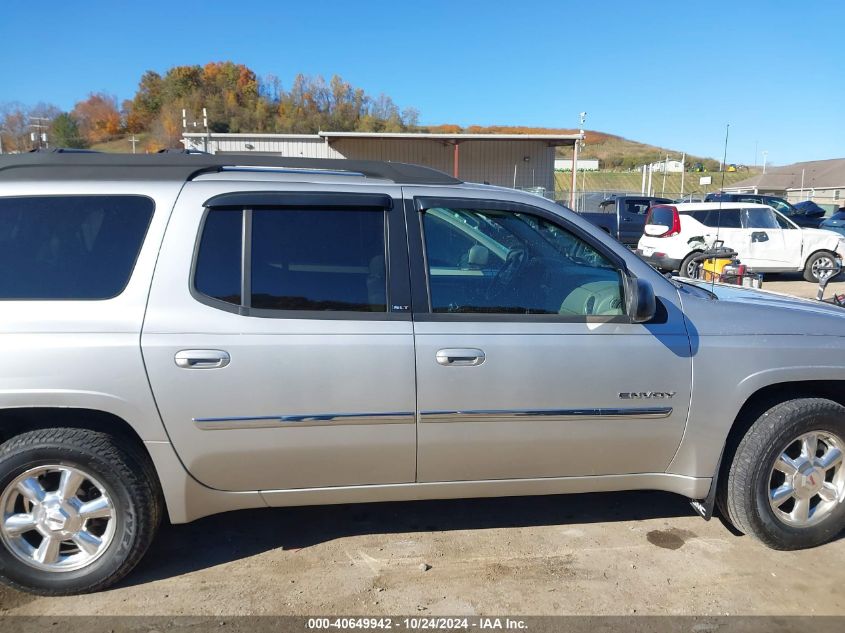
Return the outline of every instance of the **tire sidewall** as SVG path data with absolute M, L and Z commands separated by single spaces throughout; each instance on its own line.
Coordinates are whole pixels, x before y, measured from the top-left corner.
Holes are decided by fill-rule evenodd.
M 834 260 L 835 258 L 834 254 L 824 251 L 819 251 L 810 256 L 805 266 L 805 279 L 812 283 L 819 283 L 819 277 L 814 273 L 812 268 L 816 261 L 824 257 Z
M 36 593 L 76 591 L 85 591 L 85 587 L 93 587 L 116 572 L 131 551 L 137 534 L 136 507 L 128 490 L 116 476 L 109 464 L 97 456 L 72 446 L 44 446 L 29 448 L 0 458 L 0 494 L 13 479 L 31 468 L 50 464 L 74 466 L 95 477 L 104 487 L 115 508 L 115 533 L 106 551 L 91 564 L 80 569 L 64 572 L 49 572 L 32 567 L 21 561 L 0 541 L 0 576 L 4 576 L 12 583 Z
M 778 431 L 764 453 L 759 459 L 752 478 L 753 486 L 753 500 L 751 518 L 757 528 L 771 535 L 776 545 L 784 549 L 795 549 L 816 546 L 834 538 L 845 527 L 845 503 L 840 503 L 838 507 L 818 524 L 803 528 L 788 525 L 776 517 L 769 502 L 770 480 L 771 471 L 775 461 L 785 447 L 801 435 L 809 432 L 834 433 L 845 440 L 845 421 L 832 411 L 826 411 L 819 415 L 797 415 Z
M 694 252 L 684 258 L 679 268 L 679 276 L 685 278 L 691 278 L 687 270 L 690 264 L 692 259 L 700 254 L 700 252 Z

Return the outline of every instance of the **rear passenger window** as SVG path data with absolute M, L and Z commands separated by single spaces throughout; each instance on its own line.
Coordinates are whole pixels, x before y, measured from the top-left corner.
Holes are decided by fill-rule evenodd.
M 252 219 L 251 286 L 251 307 L 259 309 L 386 312 L 385 215 L 383 211 L 339 210 L 254 210 Z
M 706 226 L 714 228 L 742 228 L 740 218 L 740 209 L 725 209 L 721 210 L 715 209 L 709 210 L 693 211 L 688 214 Z
M 217 300 L 254 310 L 387 312 L 387 281 L 385 251 L 385 210 L 357 209 L 267 209 L 245 210 L 212 209 L 208 212 L 197 252 L 194 286 L 197 292 Z M 241 263 L 245 235 L 249 236 L 245 245 L 249 267 L 245 274 Z M 243 287 L 248 287 L 247 296 L 242 296 Z
M 212 210 L 207 215 L 197 255 L 195 278 L 195 287 L 201 294 L 235 305 L 241 305 L 241 285 L 242 281 L 241 268 L 242 220 L 242 210 Z
M 153 200 L 142 196 L 45 196 L 0 198 L 0 271 L 0 299 L 66 300 L 71 299 L 95 300 L 112 298 L 120 294 L 127 284 L 146 234 L 154 209 Z

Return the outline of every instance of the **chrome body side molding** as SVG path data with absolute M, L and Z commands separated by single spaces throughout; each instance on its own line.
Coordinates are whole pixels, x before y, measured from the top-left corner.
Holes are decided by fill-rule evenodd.
M 657 419 L 669 417 L 674 409 L 670 407 L 649 407 L 647 408 L 590 408 L 568 409 L 514 410 L 476 410 L 454 411 L 421 411 L 420 416 L 420 421 L 430 423 L 443 423 L 463 421 L 512 421 L 517 419 L 532 418 L 571 420 L 583 420 L 596 418 L 617 419 L 631 418 L 642 419 Z
M 412 424 L 415 416 L 413 412 L 392 412 L 378 413 L 368 412 L 366 413 L 339 413 L 288 415 L 211 417 L 193 419 L 196 426 L 203 430 L 224 430 L 270 428 L 285 426 L 296 426 L 300 427 L 338 425 L 393 424 Z M 478 410 L 456 411 L 424 411 L 420 413 L 420 421 L 430 423 L 444 423 L 471 420 L 501 421 L 528 418 L 536 418 L 570 420 L 580 420 L 596 418 L 605 418 L 616 419 L 623 418 L 656 419 L 669 417 L 673 411 L 671 407 L 653 407 L 651 408 L 593 408 L 571 409 L 529 410 Z
M 288 415 L 195 418 L 193 420 L 198 428 L 204 430 L 236 430 L 289 426 L 306 427 L 336 425 L 400 424 L 414 424 L 414 412 L 392 412 L 378 413 L 368 412 L 366 413 L 343 413 Z

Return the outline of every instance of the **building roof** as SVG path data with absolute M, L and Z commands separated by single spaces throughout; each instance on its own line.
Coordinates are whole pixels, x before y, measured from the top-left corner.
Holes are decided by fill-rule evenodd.
M 384 140 L 432 140 L 445 142 L 486 141 L 541 141 L 551 146 L 566 145 L 571 146 L 585 137 L 581 134 L 463 134 L 417 133 L 406 132 L 398 133 L 366 132 L 341 132 L 321 131 L 316 134 L 224 133 L 212 133 L 208 136 L 212 139 L 228 138 L 235 139 L 253 138 L 271 140 L 330 140 L 348 138 Z M 204 138 L 208 135 L 202 133 L 186 133 L 182 135 L 187 138 Z
M 783 191 L 802 188 L 802 170 L 803 172 L 803 189 L 845 188 L 845 158 L 836 159 L 800 162 L 785 166 L 769 168 L 766 173 L 735 183 L 725 189 L 743 189 L 754 188 L 764 190 L 774 190 Z
M 0 156 L 0 181 L 83 180 L 149 180 L 188 181 L 200 174 L 255 167 L 281 170 L 354 174 L 405 184 L 433 184 L 444 185 L 457 184 L 461 181 L 435 169 L 402 163 L 365 160 L 333 159 L 244 155 L 214 155 L 198 153 L 121 154 L 92 152 L 50 151 Z

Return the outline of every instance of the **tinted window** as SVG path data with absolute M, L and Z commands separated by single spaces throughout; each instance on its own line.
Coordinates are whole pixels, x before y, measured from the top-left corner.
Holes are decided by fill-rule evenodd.
M 551 314 L 572 317 L 595 315 L 622 315 L 622 274 L 605 257 L 584 241 L 556 224 L 532 215 L 513 212 L 466 209 L 433 208 L 422 213 L 431 306 L 434 312 L 452 313 Z
M 692 211 L 687 214 L 706 226 L 716 228 L 741 228 L 740 209 L 713 209 L 711 210 Z
M 0 268 L 4 273 L 0 278 L 0 299 L 107 299 L 120 294 L 128 281 L 153 214 L 154 204 L 149 198 L 138 196 L 45 196 L 45 197 L 0 198 Z
M 207 215 L 197 256 L 195 275 L 195 286 L 198 291 L 208 296 L 237 305 L 241 304 L 241 268 L 242 210 L 211 210 Z
M 649 224 L 670 227 L 673 225 L 674 214 L 675 212 L 673 208 L 657 206 L 652 208 Z
M 649 209 L 650 203 L 649 201 L 641 200 L 627 200 L 626 203 L 626 211 L 631 214 L 640 215 L 645 215 Z
M 251 307 L 263 309 L 302 310 L 336 310 L 386 312 L 385 215 L 383 210 L 312 210 L 254 210 L 252 216 L 251 289 Z

